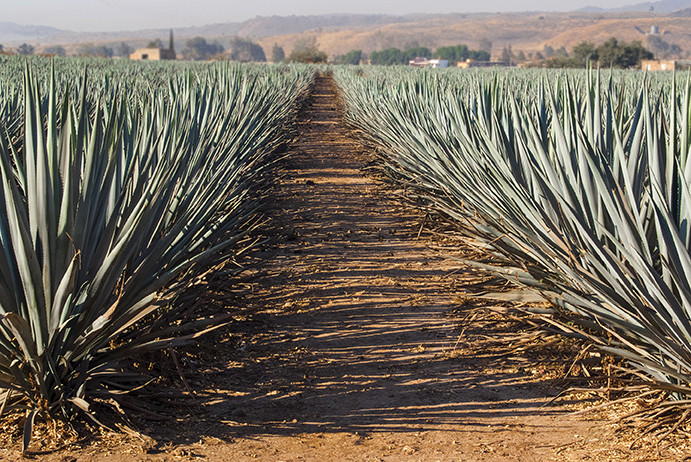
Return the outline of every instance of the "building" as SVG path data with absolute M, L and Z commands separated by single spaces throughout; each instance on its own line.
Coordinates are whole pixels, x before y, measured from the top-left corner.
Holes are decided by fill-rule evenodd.
M 418 67 L 425 68 L 423 67 L 438 68 L 448 68 L 449 63 L 448 60 L 440 59 L 429 59 L 422 57 L 417 57 L 414 59 L 409 61 L 409 65 L 414 67 Z
M 675 71 L 677 68 L 677 61 L 671 60 L 642 60 L 641 65 L 641 69 L 644 71 Z
M 457 63 L 457 67 L 465 69 L 483 67 L 483 68 L 490 67 L 510 67 L 506 62 L 484 61 L 476 61 L 472 59 L 468 59 L 465 61 Z
M 154 48 L 139 48 L 130 54 L 130 60 L 176 60 L 176 54 L 174 49 L 173 32 L 171 29 L 169 40 L 169 48 L 163 48 L 158 47 Z

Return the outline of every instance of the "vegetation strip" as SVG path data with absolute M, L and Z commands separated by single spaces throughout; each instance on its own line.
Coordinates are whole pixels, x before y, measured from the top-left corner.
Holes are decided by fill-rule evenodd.
M 650 83 L 634 76 L 615 73 L 604 76 L 597 72 L 562 74 L 553 85 L 536 73 L 415 73 L 408 70 L 353 72 L 342 68 L 336 75 L 348 106 L 348 121 L 380 148 L 384 162 L 403 182 L 421 190 L 434 207 L 455 221 L 478 247 L 501 259 L 501 263 L 490 268 L 513 282 L 535 289 L 547 299 L 575 314 L 571 321 L 589 330 L 581 332 L 605 351 L 624 358 L 679 398 L 691 394 L 691 289 L 688 283 L 691 269 L 689 219 L 691 215 L 689 153 L 691 146 L 690 85 L 659 79 Z
M 239 241 L 256 225 L 256 205 L 246 200 L 254 178 L 267 164 L 268 156 L 287 136 L 297 102 L 313 77 L 309 71 L 273 69 L 270 73 L 246 67 L 221 65 L 187 68 L 185 73 L 163 74 L 159 66 L 139 67 L 137 72 L 152 73 L 142 82 L 92 80 L 84 70 L 59 62 L 39 70 L 41 78 L 35 76 L 34 63 L 26 63 L 23 85 L 3 85 L 1 101 L 9 101 L 5 113 L 21 115 L 24 123 L 4 122 L 0 136 L 0 241 L 3 250 L 0 260 L 0 376 L 5 411 L 27 409 L 24 448 L 28 446 L 35 418 L 68 418 L 78 410 L 99 421 L 91 411 L 94 400 L 112 400 L 147 381 L 123 370 L 132 357 L 147 351 L 184 344 L 221 322 L 224 318 L 184 319 L 167 302 L 196 280 L 202 270 L 231 259 Z M 58 91 L 56 73 L 80 72 L 59 76 L 74 86 Z M 136 64 L 122 64 L 125 76 Z M 20 61 L 7 60 L 7 66 L 18 66 Z

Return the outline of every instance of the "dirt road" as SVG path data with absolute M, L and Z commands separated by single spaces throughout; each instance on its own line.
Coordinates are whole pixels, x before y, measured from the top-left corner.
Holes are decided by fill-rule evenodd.
M 312 461 L 485 460 L 553 460 L 586 457 L 578 445 L 598 432 L 592 423 L 567 416 L 568 408 L 556 406 L 541 408 L 559 391 L 542 382 L 540 373 L 521 372 L 515 363 L 483 354 L 481 338 L 497 331 L 473 332 L 477 345 L 459 342 L 458 297 L 465 285 L 487 278 L 442 257 L 429 238 L 417 238 L 425 215 L 398 202 L 390 189 L 363 173 L 367 158 L 361 147 L 349 137 L 338 110 L 332 80 L 321 78 L 301 119 L 299 137 L 290 150 L 271 212 L 273 240 L 262 249 L 261 275 L 253 282 L 249 305 L 266 307 L 263 332 L 242 345 L 244 355 L 231 366 L 212 412 L 219 415 L 234 443 L 206 446 L 198 453 L 224 461 L 230 448 L 234 460 Z

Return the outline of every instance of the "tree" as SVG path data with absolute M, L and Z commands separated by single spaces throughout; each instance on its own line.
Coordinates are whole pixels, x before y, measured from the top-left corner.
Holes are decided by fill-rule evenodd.
M 405 64 L 405 59 L 403 53 L 400 49 L 396 48 L 389 48 L 379 51 L 375 51 L 371 53 L 370 58 L 371 63 L 377 65 L 386 65 Z
M 288 62 L 315 63 L 327 63 L 327 55 L 323 51 L 319 50 L 316 44 L 316 38 L 312 37 L 311 38 L 298 40 L 295 44 L 288 58 Z
M 163 44 L 162 41 L 158 38 L 154 40 L 149 42 L 146 47 L 147 48 L 163 48 Z
M 414 47 L 406 49 L 403 53 L 403 64 L 408 64 L 408 62 L 418 57 L 430 58 L 433 55 L 430 49 L 426 47 Z
M 338 57 L 336 61 L 340 64 L 359 65 L 362 58 L 362 50 L 351 50 L 345 54 Z
M 206 60 L 213 56 L 223 53 L 224 49 L 221 45 L 215 42 L 213 43 L 208 43 L 203 37 L 195 37 L 186 41 L 186 46 L 182 51 L 182 56 L 188 60 Z
M 546 58 L 550 58 L 554 56 L 555 53 L 553 48 L 551 46 L 547 45 L 545 45 L 542 52 L 543 54 Z
M 510 64 L 514 61 L 514 55 L 511 48 L 511 47 L 510 43 L 508 46 L 503 48 L 502 51 L 501 57 L 501 61 L 505 63 Z
M 618 63 L 619 67 L 626 68 L 638 67 L 643 59 L 653 59 L 654 55 L 642 45 L 641 41 L 632 41 L 631 43 L 622 43 L 622 51 Z
M 619 55 L 621 51 L 617 38 L 612 37 L 597 48 L 597 52 L 599 57 L 600 64 L 606 67 L 615 66 L 619 59 Z
M 266 62 L 266 57 L 262 47 L 258 44 L 249 40 L 238 37 L 234 37 L 230 42 L 230 59 L 235 61 L 246 62 Z
M 133 51 L 131 47 L 126 43 L 122 42 L 114 48 L 114 55 L 119 57 L 128 58 L 132 52 Z
M 634 41 L 630 43 L 619 43 L 616 38 L 611 38 L 596 48 L 601 66 L 606 67 L 629 68 L 639 66 L 641 59 L 653 59 L 653 54 L 642 46 L 641 41 Z
M 277 44 L 274 44 L 273 48 L 272 49 L 272 62 L 277 63 L 282 62 L 285 58 L 285 54 L 284 49 Z
M 527 61 L 528 58 L 526 56 L 523 50 L 520 50 L 516 57 L 516 60 L 519 62 L 523 62 Z
M 453 46 L 445 46 L 437 48 L 435 52 L 435 57 L 448 60 L 451 64 L 466 61 L 470 56 L 470 51 L 466 45 L 460 44 Z
M 554 56 L 558 58 L 568 58 L 569 56 L 568 52 L 564 46 L 561 47 L 555 51 Z
M 593 62 L 598 60 L 598 54 L 594 44 L 587 41 L 583 41 L 573 47 L 571 54 L 576 66 L 585 65 L 589 62 Z
M 434 54 L 435 57 L 448 60 L 451 65 L 459 62 L 463 62 L 468 59 L 472 59 L 476 61 L 490 61 L 490 53 L 487 51 L 482 49 L 478 50 L 470 50 L 465 44 L 461 44 L 457 45 L 439 47 Z
M 485 50 L 471 50 L 470 49 L 468 58 L 477 61 L 490 61 L 491 57 L 490 52 Z
M 32 55 L 34 52 L 34 48 L 33 46 L 26 43 L 22 43 L 17 49 L 17 53 L 21 55 Z
M 2 52 L 4 48 L 2 44 L 0 44 L 0 52 Z
M 66 51 L 63 47 L 59 45 L 54 45 L 56 46 L 50 46 L 45 48 L 44 51 L 45 54 L 56 56 L 66 56 Z
M 87 43 L 80 46 L 77 52 L 78 56 L 95 57 L 104 57 L 109 58 L 113 56 L 113 50 L 105 45 L 96 45 L 89 43 Z

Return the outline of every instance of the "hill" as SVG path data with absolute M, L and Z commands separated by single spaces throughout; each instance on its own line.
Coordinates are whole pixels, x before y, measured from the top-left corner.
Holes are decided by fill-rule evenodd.
M 645 44 L 652 26 L 656 26 L 662 39 L 666 42 L 677 45 L 684 50 L 691 51 L 691 36 L 687 33 L 691 26 L 691 18 L 687 16 L 662 15 L 657 13 L 540 13 L 445 15 L 425 18 L 405 23 L 393 23 L 377 26 L 307 31 L 297 34 L 262 37 L 259 41 L 266 51 L 276 42 L 288 52 L 298 40 L 314 37 L 320 47 L 330 56 L 342 54 L 352 49 L 362 49 L 365 53 L 390 47 L 404 48 L 414 46 L 425 46 L 431 48 L 462 43 L 472 48 L 480 48 L 483 43 L 492 42 L 492 55 L 499 56 L 503 47 L 511 45 L 514 52 L 523 51 L 527 54 L 542 51 L 547 44 L 556 50 L 562 46 L 569 50 L 578 43 L 585 40 L 599 44 L 612 37 L 625 41 L 639 40 Z
M 480 48 L 482 44 L 492 43 L 492 53 L 497 57 L 503 48 L 510 45 L 515 53 L 522 51 L 527 54 L 542 51 L 546 44 L 555 49 L 564 46 L 567 50 L 585 39 L 598 44 L 612 37 L 626 41 L 639 40 L 645 44 L 654 25 L 663 41 L 680 47 L 686 53 L 691 52 L 691 16 L 687 7 L 670 14 L 655 11 L 629 12 L 511 13 L 502 14 L 388 15 L 359 15 L 279 16 L 259 17 L 239 23 L 224 23 L 175 29 L 176 49 L 181 50 L 188 38 L 200 36 L 220 43 L 226 47 L 234 36 L 241 36 L 260 42 L 268 56 L 274 44 L 281 45 L 288 54 L 298 40 L 315 39 L 319 47 L 332 57 L 356 48 L 368 53 L 390 47 L 405 48 L 415 46 L 436 47 L 463 43 L 472 48 Z M 19 26 L 4 22 L 0 27 L 0 43 L 11 47 L 23 42 L 32 43 L 40 51 L 43 46 L 60 44 L 70 52 L 77 49 L 80 43 L 89 42 L 96 44 L 113 45 L 124 41 L 133 47 L 139 47 L 156 38 L 167 40 L 168 29 L 157 29 L 109 33 L 78 33 L 37 26 Z M 676 2 L 680 0 L 665 0 L 654 4 Z
M 691 7 L 691 1 L 687 0 L 659 0 L 661 1 L 649 2 L 644 2 L 615 8 L 605 9 L 595 6 L 588 6 L 578 11 L 591 12 L 632 12 L 636 11 L 640 12 L 647 11 L 652 11 L 660 13 L 671 13 L 681 9 Z
M 33 42 L 40 41 L 45 38 L 60 34 L 67 34 L 68 32 L 51 27 L 45 26 L 25 25 L 21 25 L 10 22 L 0 21 L 0 43 L 15 42 Z

